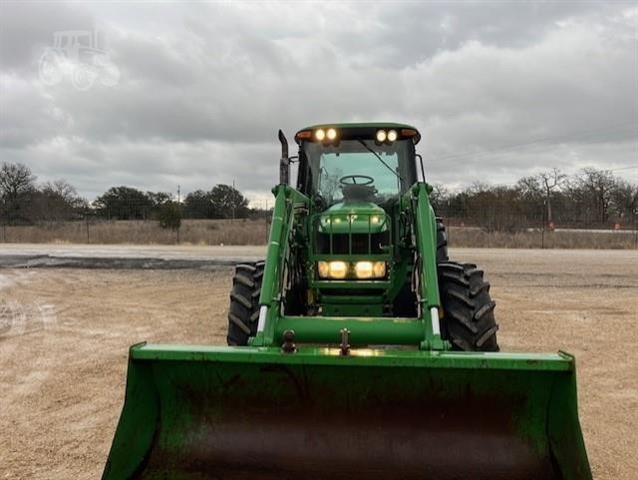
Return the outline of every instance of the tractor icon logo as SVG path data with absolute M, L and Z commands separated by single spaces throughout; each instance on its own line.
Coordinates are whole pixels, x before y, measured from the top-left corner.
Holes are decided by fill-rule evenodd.
M 71 82 L 76 89 L 83 91 L 90 89 L 98 79 L 101 84 L 108 87 L 116 85 L 119 80 L 120 72 L 116 65 L 112 62 L 107 52 L 99 47 L 98 36 L 98 30 L 94 31 L 63 31 L 55 32 L 53 46 L 46 48 L 39 61 L 39 75 L 41 82 L 48 86 L 56 85 L 66 76 L 70 78 Z

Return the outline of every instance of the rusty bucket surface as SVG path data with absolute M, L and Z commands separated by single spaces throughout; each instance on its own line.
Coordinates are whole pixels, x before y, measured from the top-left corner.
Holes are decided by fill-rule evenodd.
M 573 358 L 567 355 L 442 353 L 396 350 L 354 349 L 349 357 L 339 356 L 339 350 L 306 348 L 289 355 L 276 349 L 241 347 L 197 347 L 142 345 L 131 348 L 125 404 L 104 473 L 103 479 L 341 479 L 527 479 L 592 479 L 578 422 Z

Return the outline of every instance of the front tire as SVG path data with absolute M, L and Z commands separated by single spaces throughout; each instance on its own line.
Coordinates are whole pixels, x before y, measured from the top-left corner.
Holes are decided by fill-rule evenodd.
M 471 351 L 485 351 L 494 352 L 499 350 L 496 335 L 498 328 L 494 315 L 495 303 L 489 294 L 490 286 L 489 282 L 485 281 L 483 271 L 479 269 L 473 264 L 463 264 L 449 261 L 438 264 L 438 279 L 442 307 L 441 318 L 441 333 L 443 338 L 450 341 L 454 350 Z
M 255 336 L 257 332 L 259 309 L 259 299 L 264 269 L 264 261 L 238 264 L 235 269 L 233 280 L 233 286 L 230 295 L 230 303 L 228 317 L 227 345 L 232 346 L 247 346 L 249 338 Z

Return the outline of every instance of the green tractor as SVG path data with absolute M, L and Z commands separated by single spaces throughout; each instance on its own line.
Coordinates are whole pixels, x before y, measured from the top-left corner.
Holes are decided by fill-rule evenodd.
M 274 240 L 280 248 L 270 248 L 267 262 L 237 265 L 230 305 L 228 345 L 278 345 L 286 331 L 301 343 L 338 343 L 343 329 L 349 344 L 358 346 L 374 344 L 415 345 L 424 350 L 498 351 L 494 305 L 489 294 L 489 285 L 476 265 L 451 262 L 448 258 L 446 233 L 442 222 L 436 218 L 428 200 L 431 187 L 417 179 L 417 164 L 423 176 L 422 164 L 414 149 L 421 136 L 413 127 L 397 124 L 347 124 L 313 126 L 300 131 L 294 136 L 299 144 L 297 189 L 288 188 L 288 150 L 286 138 L 279 132 L 283 150 L 280 187 L 288 198 L 274 214 L 275 219 L 286 217 L 286 222 L 273 228 Z M 261 302 L 266 299 L 278 297 L 280 306 Z M 279 330 L 264 330 L 266 324 Z M 260 297 L 263 283 L 265 295 Z M 274 266 L 267 273 L 266 265 Z
M 413 126 L 389 123 L 316 125 L 296 132 L 299 154 L 290 158 L 286 139 L 281 131 L 280 184 L 273 189 L 276 198 L 265 262 L 237 264 L 230 297 L 228 347 L 139 344 L 131 347 L 125 403 L 104 473 L 103 479 L 287 479 L 297 478 L 330 479 L 592 479 L 578 419 L 574 357 L 567 354 L 530 354 L 498 353 L 494 307 L 483 272 L 473 264 L 452 262 L 448 257 L 445 231 L 429 203 L 430 186 L 425 182 L 421 157 L 414 150 L 421 136 Z M 298 162 L 296 188 L 290 187 L 290 162 Z

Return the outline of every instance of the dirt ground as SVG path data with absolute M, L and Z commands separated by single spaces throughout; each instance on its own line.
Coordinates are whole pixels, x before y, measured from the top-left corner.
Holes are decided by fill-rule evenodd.
M 231 270 L 203 271 L 196 270 L 162 271 L 47 269 L 0 270 L 0 478 L 85 479 L 100 477 L 123 401 L 128 346 L 139 341 L 223 344 Z M 501 347 L 506 351 L 554 351 L 561 349 L 574 353 L 578 360 L 580 419 L 596 479 L 634 480 L 638 466 L 638 251 L 457 250 L 453 253 L 457 259 L 479 263 L 487 271 L 496 303 Z

